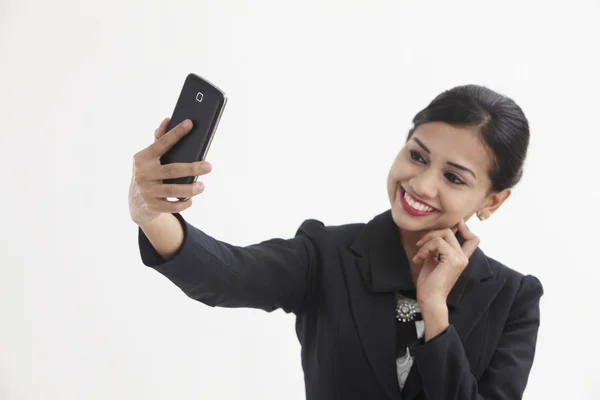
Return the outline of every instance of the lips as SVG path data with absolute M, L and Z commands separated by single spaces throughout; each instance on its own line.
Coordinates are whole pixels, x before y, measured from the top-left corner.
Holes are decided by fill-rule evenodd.
M 420 210 L 412 206 L 405 198 L 406 192 L 403 187 L 399 185 L 399 193 L 398 193 L 402 207 L 406 212 L 414 216 L 425 216 L 434 214 L 440 211 L 426 203 L 416 199 L 416 198 L 408 192 L 408 197 L 410 197 L 410 202 L 414 205 L 415 203 L 424 205 L 433 209 L 434 210 L 428 211 Z

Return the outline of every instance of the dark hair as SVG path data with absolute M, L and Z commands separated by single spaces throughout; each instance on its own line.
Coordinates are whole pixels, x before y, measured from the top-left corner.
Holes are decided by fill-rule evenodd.
M 523 169 L 530 137 L 528 121 L 522 110 L 513 100 L 486 87 L 470 84 L 455 87 L 440 94 L 424 109 L 417 113 L 413 119 L 413 126 L 409 132 L 407 140 L 411 137 L 417 127 L 423 123 L 432 122 L 443 122 L 457 126 L 475 126 L 484 144 L 490 151 L 492 158 L 492 165 L 488 174 L 491 181 L 490 192 L 498 192 L 506 188 L 511 188 L 519 182 L 523 173 Z

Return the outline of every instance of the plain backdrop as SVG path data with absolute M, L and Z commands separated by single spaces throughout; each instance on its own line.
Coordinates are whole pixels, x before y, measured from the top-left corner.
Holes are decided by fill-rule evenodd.
M 183 215 L 194 225 L 220 240 L 242 246 L 275 237 L 290 238 L 304 219 L 315 218 L 329 225 L 368 221 L 387 208 L 386 174 L 404 141 L 413 115 L 442 91 L 460 84 L 477 83 L 511 96 L 524 110 L 531 124 L 531 144 L 523 179 L 505 205 L 487 222 L 469 221 L 487 254 L 524 273 L 537 275 L 545 287 L 537 352 L 525 399 L 599 399 L 598 288 L 599 123 L 598 119 L 600 8 L 598 1 L 470 1 L 281 1 L 1 0 L 0 5 L 0 245 L 0 400 L 183 399 L 304 399 L 304 384 L 293 316 L 280 311 L 216 309 L 191 300 L 166 279 L 142 264 L 137 243 L 137 227 L 129 218 L 127 199 L 133 155 L 153 141 L 153 132 L 163 118 L 170 116 L 186 75 L 192 71 L 216 83 L 230 98 L 208 156 L 214 171 L 202 179 L 207 189 Z

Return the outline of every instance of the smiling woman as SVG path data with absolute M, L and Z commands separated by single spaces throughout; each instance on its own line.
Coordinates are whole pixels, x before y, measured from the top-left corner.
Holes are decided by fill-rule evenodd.
M 425 231 L 449 228 L 457 229 L 458 222 L 468 220 L 475 212 L 482 221 L 492 215 L 511 194 L 511 189 L 521 178 L 529 140 L 528 122 L 521 108 L 511 99 L 482 86 L 474 85 L 464 85 L 443 92 L 413 118 L 413 126 L 408 135 L 406 143 L 396 158 L 388 175 L 388 193 L 392 206 L 392 217 L 402 231 L 405 247 L 411 257 L 417 252 L 415 244 Z
M 529 139 L 528 122 L 520 108 L 512 100 L 480 85 L 465 85 L 443 92 L 412 120 L 414 125 L 390 169 L 386 185 L 391 207 L 366 223 L 328 226 L 314 219 L 304 220 L 293 239 L 275 238 L 241 248 L 216 239 L 187 222 L 179 212 L 192 204 L 188 201 L 174 205 L 164 201 L 167 191 L 161 180 L 169 175 L 158 160 L 161 155 L 190 129 L 181 125 L 166 133 L 166 120 L 158 127 L 156 143 L 136 154 L 129 201 L 132 218 L 139 226 L 139 247 L 143 263 L 161 273 L 191 298 L 213 307 L 248 307 L 271 311 L 279 309 L 296 314 L 307 399 L 427 399 L 431 400 L 520 399 L 525 389 L 534 358 L 539 322 L 539 302 L 544 290 L 537 277 L 522 274 L 485 255 L 478 246 L 480 240 L 464 223 L 475 213 L 482 221 L 500 208 L 521 176 Z M 210 165 L 205 163 L 169 170 L 170 178 L 210 173 Z M 204 188 L 196 188 L 192 195 L 200 194 Z

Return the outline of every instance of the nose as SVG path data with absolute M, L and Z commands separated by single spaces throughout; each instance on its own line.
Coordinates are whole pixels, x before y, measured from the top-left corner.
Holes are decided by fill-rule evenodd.
M 432 173 L 428 173 L 429 171 L 424 172 L 414 176 L 409 180 L 409 184 L 413 189 L 415 194 L 423 199 L 423 200 L 436 198 L 437 194 L 437 179 Z

